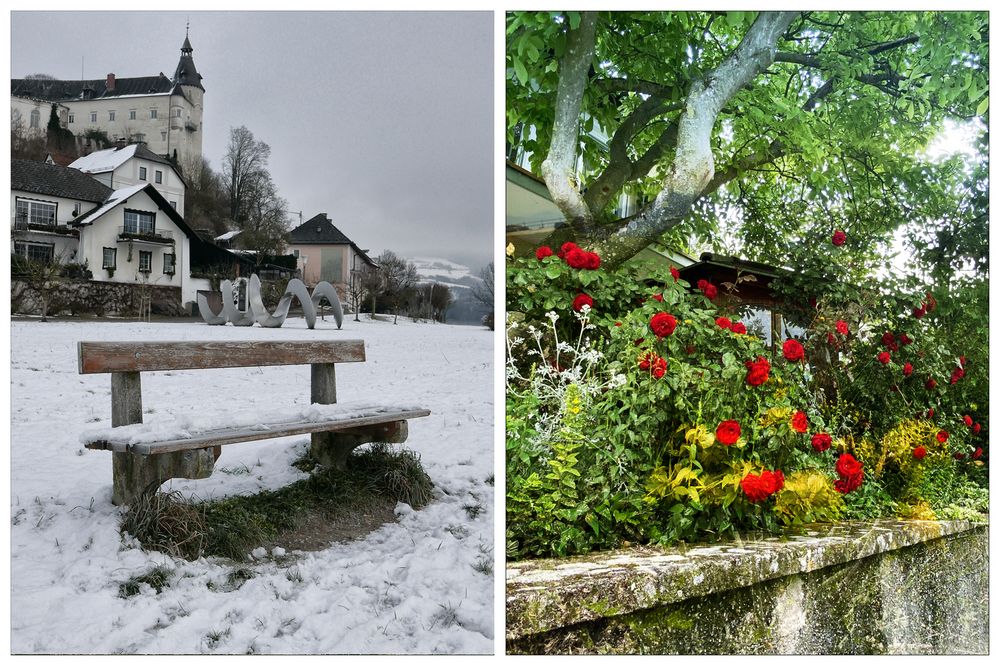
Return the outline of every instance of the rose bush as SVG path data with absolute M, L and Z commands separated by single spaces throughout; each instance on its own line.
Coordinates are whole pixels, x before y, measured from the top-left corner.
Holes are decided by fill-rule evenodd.
M 541 251 L 508 264 L 507 453 L 508 557 L 564 555 L 629 543 L 667 543 L 816 520 L 941 511 L 954 504 L 957 488 L 985 486 L 983 451 L 988 440 L 985 349 L 962 349 L 937 325 L 957 313 L 944 298 L 921 297 L 922 317 L 915 319 L 908 304 L 848 307 L 822 296 L 802 309 L 805 335 L 770 349 L 740 321 L 746 314 L 727 297 L 725 285 L 690 285 L 676 272 L 607 271 L 582 247 L 564 245 L 556 255 Z M 906 430 L 904 450 L 896 430 L 916 417 L 922 428 Z M 573 308 L 580 294 L 590 296 L 590 307 Z M 946 441 L 936 439 L 937 431 L 950 433 Z M 923 446 L 924 458 L 913 456 Z

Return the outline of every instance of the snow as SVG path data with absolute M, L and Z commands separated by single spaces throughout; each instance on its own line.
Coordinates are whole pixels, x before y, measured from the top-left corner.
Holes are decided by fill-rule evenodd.
M 402 321 L 397 324 L 348 318 L 340 332 L 331 320 L 307 331 L 303 319 L 290 319 L 279 329 L 220 327 L 198 323 L 76 322 L 15 321 L 11 327 L 11 648 L 14 653 L 493 653 L 493 577 L 473 568 L 485 560 L 493 564 L 493 447 L 492 333 L 478 328 Z M 418 452 L 435 486 L 435 500 L 418 512 L 401 502 L 395 509 L 396 520 L 353 542 L 336 543 L 317 553 L 280 547 L 248 553 L 244 563 L 209 557 L 193 562 L 142 549 L 118 531 L 121 510 L 111 504 L 111 453 L 81 448 L 82 431 L 110 426 L 110 376 L 77 374 L 76 343 L 80 340 L 281 340 L 361 338 L 366 342 L 367 362 L 337 365 L 338 396 L 345 402 L 416 405 L 432 410 L 430 416 L 411 420 L 406 447 Z M 309 366 L 272 367 L 142 373 L 144 418 L 155 423 L 209 421 L 224 414 L 282 410 L 309 410 Z M 306 476 L 290 464 L 308 449 L 308 435 L 227 445 L 210 479 L 169 481 L 164 487 L 204 499 L 281 487 Z M 119 584 L 158 565 L 170 571 L 169 584 L 158 593 L 146 584 L 137 596 L 119 598 Z M 237 587 L 228 578 L 238 566 L 251 570 L 254 576 Z M 464 507 L 482 506 L 476 519 Z
M 465 278 L 474 277 L 468 267 L 442 258 L 415 257 L 410 260 L 414 265 L 419 276 L 425 280 L 430 279 L 444 283 L 453 283 Z
M 121 148 L 112 148 L 93 152 L 80 158 L 69 164 L 70 168 L 77 169 L 85 173 L 101 173 L 114 170 L 129 159 L 133 157 L 138 146 L 137 144 L 131 144 Z
M 91 223 L 95 221 L 104 214 L 121 203 L 125 202 L 128 198 L 150 186 L 147 182 L 116 190 L 110 195 L 106 202 L 101 205 L 101 207 L 90 213 L 85 217 L 75 222 L 77 226 Z

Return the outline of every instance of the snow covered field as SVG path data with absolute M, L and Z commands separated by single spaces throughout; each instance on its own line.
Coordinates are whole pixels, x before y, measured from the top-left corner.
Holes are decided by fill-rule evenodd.
M 330 320 L 309 331 L 302 319 L 289 319 L 281 329 L 212 327 L 199 323 L 13 322 L 11 328 L 11 649 L 18 653 L 493 653 L 493 576 L 482 572 L 484 561 L 494 562 L 492 333 L 482 328 L 423 323 L 355 321 L 348 315 L 340 332 Z M 435 486 L 435 500 L 419 512 L 398 504 L 398 522 L 387 524 L 366 537 L 317 552 L 274 553 L 240 564 L 216 559 L 187 562 L 123 542 L 118 530 L 120 509 L 111 504 L 111 453 L 82 449 L 80 433 L 110 425 L 110 376 L 77 374 L 77 340 L 313 340 L 365 339 L 368 362 L 340 364 L 336 372 L 340 401 L 417 404 L 433 411 L 431 416 L 411 421 L 406 447 L 418 452 Z M 309 366 L 142 373 L 144 422 L 239 412 L 270 411 L 309 404 Z M 289 465 L 309 448 L 307 436 L 226 445 L 210 479 L 175 480 L 163 486 L 206 498 L 281 487 L 305 475 Z M 170 584 L 158 594 L 150 587 L 127 599 L 118 598 L 120 583 L 162 564 L 171 571 Z M 248 566 L 255 575 L 237 588 L 226 581 L 237 566 Z

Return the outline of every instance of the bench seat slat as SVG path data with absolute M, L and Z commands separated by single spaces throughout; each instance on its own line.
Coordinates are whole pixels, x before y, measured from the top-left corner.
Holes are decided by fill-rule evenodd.
M 244 428 L 229 428 L 200 432 L 195 437 L 130 444 L 126 441 L 110 439 L 97 440 L 85 444 L 85 448 L 149 455 L 210 447 L 245 441 L 252 441 L 312 433 L 340 431 L 427 416 L 431 414 L 429 410 L 407 410 L 392 412 L 380 412 L 376 414 L 316 421 L 301 421 L 266 424 L 268 429 Z
M 83 342 L 78 342 L 79 374 L 199 369 L 355 362 L 365 361 L 364 340 L 328 340 L 324 341 L 274 341 L 162 342 Z

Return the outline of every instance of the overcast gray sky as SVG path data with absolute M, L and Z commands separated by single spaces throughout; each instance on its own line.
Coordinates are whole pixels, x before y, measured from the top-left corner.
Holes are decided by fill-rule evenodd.
M 493 55 L 493 20 L 490 12 L 12 12 L 11 78 L 37 73 L 73 80 L 86 79 L 147 76 L 175 72 L 188 18 L 194 60 L 205 86 L 203 154 L 219 171 L 230 127 L 244 125 L 271 147 L 270 169 L 282 196 L 307 218 L 326 211 L 336 225 L 362 248 L 391 249 L 405 256 L 429 255 L 453 259 L 477 268 L 492 258 L 493 220 Z

